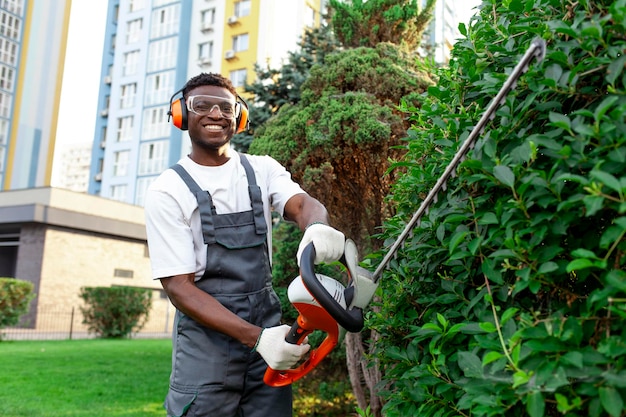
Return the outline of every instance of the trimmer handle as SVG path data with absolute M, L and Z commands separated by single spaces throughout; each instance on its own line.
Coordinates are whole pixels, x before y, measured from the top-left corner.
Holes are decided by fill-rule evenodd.
M 304 248 L 300 261 L 300 275 L 291 284 L 288 290 L 300 295 L 292 298 L 290 293 L 290 300 L 300 314 L 285 339 L 288 343 L 301 344 L 309 334 L 316 330 L 324 332 L 328 335 L 321 344 L 310 352 L 307 359 L 302 364 L 295 368 L 281 371 L 267 368 L 263 381 L 268 385 L 277 387 L 291 384 L 306 375 L 318 365 L 334 348 L 344 336 L 345 331 L 356 332 L 360 331 L 364 325 L 363 311 L 361 307 L 348 307 L 355 294 L 354 282 L 351 270 L 355 266 L 349 266 L 344 253 L 342 261 L 348 270 L 351 278 L 347 288 L 332 278 L 316 274 L 314 270 L 314 262 L 316 255 L 314 245 L 310 243 Z
M 362 330 L 364 326 L 363 308 L 355 307 L 351 309 L 342 307 L 336 299 L 325 288 L 315 274 L 314 263 L 316 252 L 313 243 L 309 243 L 304 249 L 300 261 L 300 273 L 305 286 L 314 298 L 321 306 L 325 310 L 345 329 L 350 332 L 358 332 Z M 350 285 L 345 291 L 345 293 L 352 292 Z M 346 299 L 352 298 L 345 294 Z

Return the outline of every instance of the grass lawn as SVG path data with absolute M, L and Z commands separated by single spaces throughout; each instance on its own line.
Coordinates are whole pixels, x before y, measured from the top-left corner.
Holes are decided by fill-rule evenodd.
M 0 342 L 0 417 L 165 417 L 166 413 L 162 405 L 167 392 L 171 365 L 171 340 L 114 340 L 93 339 L 88 340 Z M 322 370 L 320 365 L 319 374 L 313 373 L 294 384 L 294 416 L 302 417 L 321 416 L 328 417 L 354 415 L 355 404 L 347 383 L 347 376 L 344 372 L 331 376 L 332 372 Z
M 0 342 L 0 417 L 164 417 L 163 400 L 167 391 L 171 362 L 171 344 L 169 340 L 89 340 Z

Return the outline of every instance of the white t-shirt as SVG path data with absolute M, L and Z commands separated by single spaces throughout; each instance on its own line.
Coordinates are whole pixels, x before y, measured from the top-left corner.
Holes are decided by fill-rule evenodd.
M 195 273 L 196 281 L 203 275 L 206 263 L 206 246 L 203 240 L 200 217 L 196 197 L 191 192 L 180 176 L 173 169 L 167 169 L 150 185 L 145 198 L 145 217 L 153 280 L 181 274 Z M 223 165 L 214 167 L 199 165 L 187 157 L 182 158 L 179 162 L 203 190 L 209 191 L 218 214 L 238 212 L 251 210 L 251 204 L 248 192 L 248 182 L 238 153 L 232 151 L 230 160 Z M 271 219 L 272 209 L 282 216 L 286 202 L 293 196 L 304 192 L 282 165 L 269 156 L 246 155 L 254 171 L 257 184 L 261 190 L 264 207 L 265 220 L 268 226 L 268 249 L 271 253 L 272 224 Z

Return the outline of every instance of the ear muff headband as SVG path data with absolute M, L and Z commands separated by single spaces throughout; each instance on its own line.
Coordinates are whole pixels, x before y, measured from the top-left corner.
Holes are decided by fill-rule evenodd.
M 188 130 L 188 112 L 184 97 L 174 100 L 175 96 L 183 91 L 182 89 L 173 94 L 170 100 L 170 107 L 168 113 L 168 121 L 171 116 L 173 125 L 182 130 Z M 236 133 L 240 133 L 249 129 L 249 109 L 247 104 L 243 98 L 238 95 L 236 97 L 240 110 L 238 115 L 236 118 Z

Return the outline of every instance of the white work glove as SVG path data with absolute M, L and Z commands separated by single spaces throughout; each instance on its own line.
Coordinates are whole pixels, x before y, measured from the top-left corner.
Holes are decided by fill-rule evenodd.
M 345 237 L 343 233 L 327 225 L 319 223 L 315 223 L 306 228 L 305 232 L 299 246 L 297 253 L 297 262 L 300 267 L 301 257 L 304 248 L 311 242 L 313 242 L 316 254 L 314 264 L 318 264 L 326 262 L 332 262 L 337 260 L 343 255 L 345 247 Z
M 256 344 L 256 349 L 266 362 L 271 369 L 278 370 L 285 370 L 294 366 L 310 349 L 310 345 L 306 343 L 300 344 L 292 344 L 285 341 L 286 336 L 290 330 L 290 326 L 286 325 L 280 325 L 273 327 L 263 329 Z

